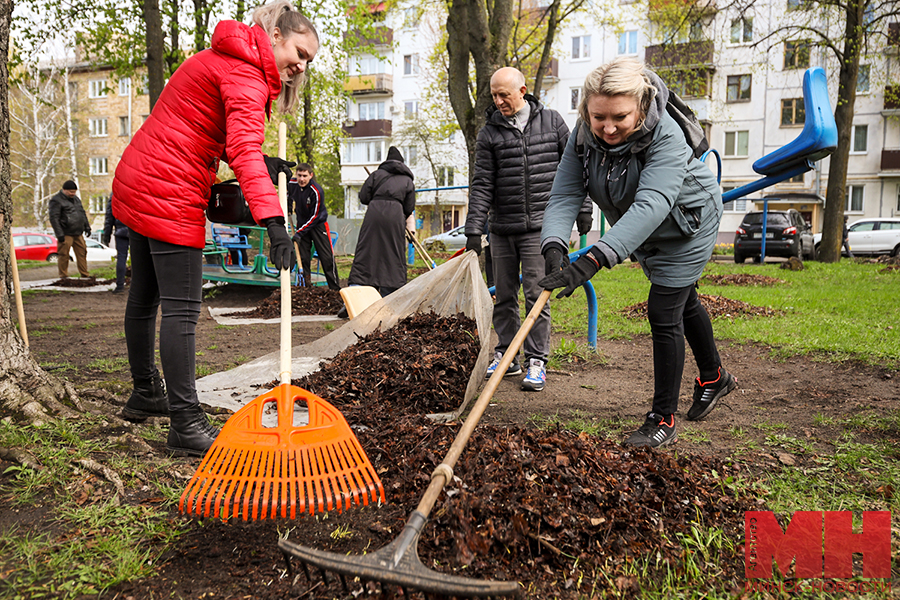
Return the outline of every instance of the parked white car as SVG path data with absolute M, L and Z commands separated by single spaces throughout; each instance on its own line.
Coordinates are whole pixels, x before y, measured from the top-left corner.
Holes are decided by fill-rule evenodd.
M 455 251 L 465 247 L 467 239 L 464 230 L 464 226 L 459 226 L 449 231 L 429 237 L 423 240 L 423 245 L 426 249 L 430 250 L 433 244 L 437 242 L 441 242 L 447 251 Z
M 90 262 L 108 262 L 107 263 L 116 258 L 117 254 L 116 250 L 90 238 L 85 238 L 85 242 L 87 247 L 87 261 Z M 74 255 L 70 250 L 70 260 L 75 260 Z
M 872 255 L 881 254 L 900 255 L 900 218 L 869 218 L 856 221 L 848 226 L 848 238 L 850 247 L 854 255 L 859 254 Z M 818 254 L 822 234 L 817 232 L 813 239 Z

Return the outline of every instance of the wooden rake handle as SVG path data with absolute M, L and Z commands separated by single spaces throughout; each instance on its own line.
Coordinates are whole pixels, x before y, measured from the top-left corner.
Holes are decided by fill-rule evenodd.
M 452 470 L 464 449 L 507 370 L 551 295 L 551 290 L 543 290 L 506 351 L 503 355 L 497 367 L 483 389 L 453 442 L 444 460 L 433 472 L 431 481 L 416 510 L 427 518 L 442 490 L 452 477 Z
M 279 377 L 281 385 L 289 385 L 291 381 L 291 325 L 292 311 L 290 273 L 290 268 L 280 270 L 280 291 L 281 295 L 280 320 L 280 372 Z M 278 195 L 285 221 L 285 226 L 290 236 L 289 217 L 287 213 L 287 178 L 285 172 L 278 172 Z M 286 161 L 286 134 L 287 128 L 285 122 L 280 122 L 278 132 L 278 157 Z

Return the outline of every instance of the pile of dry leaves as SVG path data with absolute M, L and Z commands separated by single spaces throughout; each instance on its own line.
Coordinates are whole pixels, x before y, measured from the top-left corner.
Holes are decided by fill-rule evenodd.
M 750 317 L 757 316 L 776 316 L 782 314 L 782 311 L 766 307 L 759 307 L 744 302 L 723 297 L 704 294 L 699 294 L 700 301 L 711 318 L 732 318 L 744 316 Z M 621 311 L 624 316 L 631 319 L 647 319 L 647 301 L 626 307 Z
M 339 292 L 322 286 L 313 287 L 291 287 L 291 293 L 292 315 L 336 315 L 344 306 Z M 280 317 L 281 297 L 280 289 L 276 289 L 272 294 L 261 302 L 252 311 L 232 313 L 225 315 L 243 318 L 259 318 L 268 319 Z

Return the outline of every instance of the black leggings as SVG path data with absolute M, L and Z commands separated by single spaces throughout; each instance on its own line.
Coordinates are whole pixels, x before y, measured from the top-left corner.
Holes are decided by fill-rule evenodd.
M 690 345 L 699 369 L 699 376 L 703 382 L 716 379 L 720 361 L 709 316 L 701 304 L 694 284 L 680 289 L 651 284 L 648 301 L 648 316 L 652 334 L 655 384 L 652 412 L 664 416 L 673 415 L 677 410 L 685 357 L 685 337 Z
M 156 369 L 154 357 L 157 309 L 161 306 L 160 343 L 160 359 L 167 386 L 170 411 L 184 410 L 199 403 L 195 387 L 195 331 L 200 311 L 202 292 L 202 250 L 155 240 L 131 231 L 130 238 L 132 277 L 124 324 L 131 373 L 136 384 L 149 381 Z

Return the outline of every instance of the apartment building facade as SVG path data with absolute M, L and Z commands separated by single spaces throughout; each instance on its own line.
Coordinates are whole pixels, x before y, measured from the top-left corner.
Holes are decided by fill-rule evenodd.
M 585 13 L 571 15 L 557 34 L 555 71 L 545 80 L 540 100 L 559 112 L 573 129 L 583 80 L 591 70 L 623 53 L 645 61 L 694 109 L 706 128 L 709 141 L 722 157 L 721 183 L 725 191 L 760 178 L 751 168 L 754 161 L 793 140 L 802 130 L 804 119 L 802 80 L 806 67 L 821 66 L 828 72 L 831 109 L 836 105 L 837 61 L 809 36 L 765 38 L 785 22 L 802 20 L 815 24 L 817 19 L 796 0 L 770 0 L 740 14 L 718 9 L 715 0 L 700 0 L 689 5 L 691 25 L 678 32 L 667 31 L 652 8 L 621 0 L 615 25 L 596 25 L 596 19 Z M 426 90 L 430 80 L 421 63 L 433 54 L 445 15 L 432 13 L 411 20 L 414 9 L 399 9 L 383 14 L 383 26 L 388 34 L 381 45 L 351 58 L 347 88 L 353 94 L 347 108 L 346 137 L 342 159 L 342 183 L 345 188 L 345 215 L 352 217 L 364 214 L 356 195 L 367 173 L 378 166 L 403 125 L 428 98 Z M 852 222 L 855 218 L 900 216 L 900 86 L 885 86 L 896 69 L 900 24 L 886 24 L 885 36 L 874 36 L 862 63 L 853 120 L 845 212 Z M 816 231 L 820 231 L 830 160 L 824 159 L 812 171 L 727 205 L 720 230 L 720 242 L 730 242 L 745 212 L 761 209 L 765 197 L 771 210 L 793 208 L 801 212 Z M 413 143 L 405 147 L 419 189 L 464 186 L 468 183 L 468 159 L 461 133 L 445 141 L 447 162 L 441 172 L 451 176 L 436 178 Z M 466 189 L 441 191 L 444 231 L 465 222 Z M 434 191 L 420 192 L 416 211 L 421 220 L 433 210 Z M 839 24 L 822 22 L 822 30 L 840 38 Z M 599 210 L 594 220 L 596 230 L 600 227 Z M 446 117 L 454 118 L 447 101 Z

